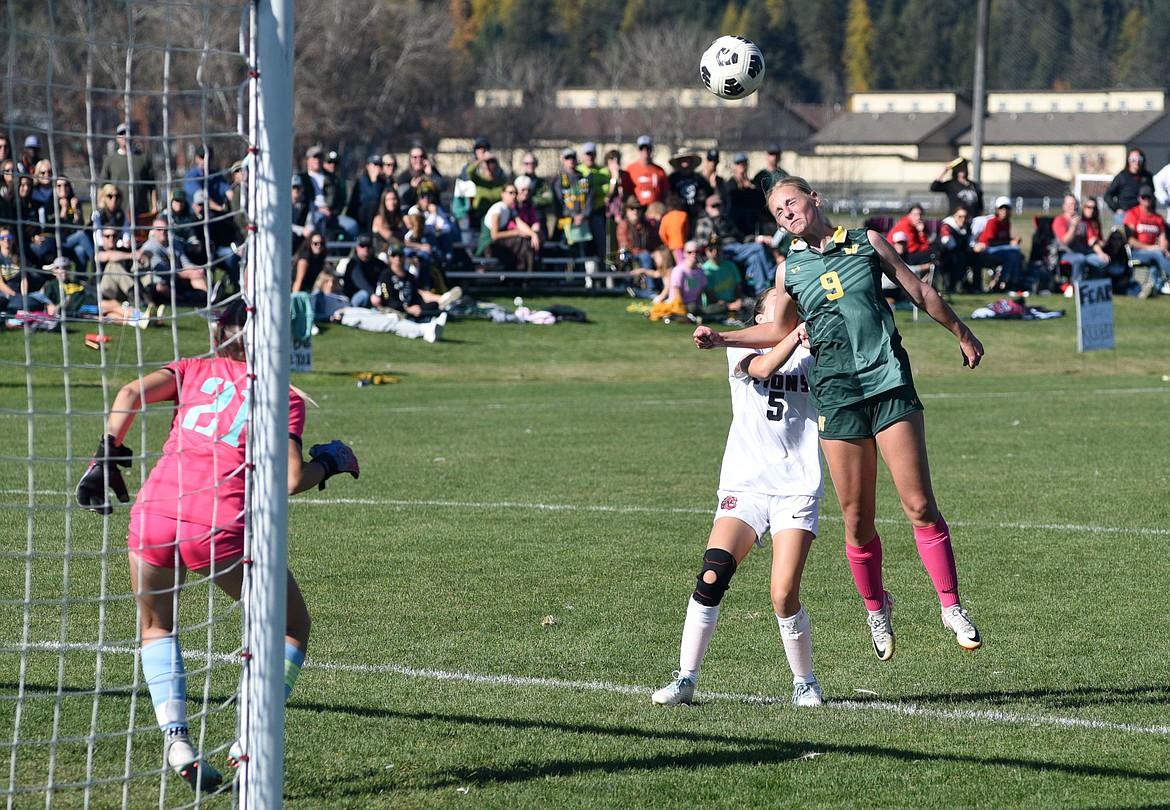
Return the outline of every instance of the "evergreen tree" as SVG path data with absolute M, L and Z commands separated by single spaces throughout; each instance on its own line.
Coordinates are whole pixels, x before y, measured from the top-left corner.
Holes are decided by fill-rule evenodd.
M 799 38 L 794 35 L 794 22 L 791 16 L 791 10 L 784 0 L 746 0 L 743 10 L 744 28 L 763 53 L 768 72 L 765 86 L 769 95 L 784 98 L 800 97 L 805 77 L 801 70 L 802 54 Z
M 899 56 L 893 44 L 897 35 L 900 23 L 899 0 L 887 0 L 881 4 L 876 3 L 872 6 L 871 15 L 874 20 L 874 39 L 876 43 L 883 43 L 884 47 L 875 48 L 872 58 L 871 88 L 881 90 L 895 89 L 898 85 L 895 74 Z
M 1014 90 L 1025 88 L 1034 58 L 1029 30 L 1018 3 L 1010 1 L 992 4 L 989 21 L 990 34 L 988 43 L 987 74 L 987 88 Z
M 1145 16 L 1138 8 L 1132 8 L 1126 15 L 1122 23 L 1117 40 L 1118 59 L 1113 66 L 1111 79 L 1116 85 L 1143 86 L 1149 83 L 1149 66 L 1152 61 L 1145 33 L 1149 27 Z
M 840 57 L 843 44 L 843 30 L 839 23 L 845 16 L 844 0 L 823 0 L 806 6 L 796 17 L 796 32 L 802 43 L 802 68 L 809 80 L 805 82 L 801 100 L 835 103 L 843 100 L 844 83 L 842 62 Z
M 748 13 L 746 8 L 741 10 L 736 2 L 732 2 L 727 4 L 718 24 L 718 33 L 723 34 L 734 34 L 751 38 L 751 34 L 746 25 Z
M 1070 15 L 1070 27 L 1066 53 L 1068 78 L 1071 88 L 1087 88 L 1098 87 L 1109 80 L 1110 67 L 1120 55 L 1111 41 L 1115 23 L 1121 4 L 1115 0 L 1079 0 L 1076 4 L 1074 13 Z
M 1066 62 L 1064 43 L 1067 38 L 1067 19 L 1059 5 L 1055 4 L 1039 4 L 1030 15 L 1026 26 L 1030 34 L 1031 50 L 1034 60 L 1025 86 L 1048 89 L 1059 85 Z

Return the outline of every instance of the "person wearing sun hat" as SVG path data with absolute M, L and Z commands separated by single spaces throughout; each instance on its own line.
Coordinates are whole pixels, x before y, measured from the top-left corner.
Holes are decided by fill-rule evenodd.
M 623 218 L 616 224 L 616 242 L 618 246 L 618 264 L 632 276 L 627 292 L 633 297 L 653 298 L 661 291 L 664 267 L 661 259 L 657 260 L 655 255 L 662 244 L 656 229 L 645 220 L 645 208 L 635 194 L 628 194 L 623 205 Z
M 669 162 L 674 171 L 667 177 L 671 188 L 682 200 L 689 219 L 692 224 L 703 214 L 705 199 L 713 193 L 713 189 L 706 179 L 696 171 L 702 163 L 701 157 L 689 149 L 681 148 L 674 153 Z

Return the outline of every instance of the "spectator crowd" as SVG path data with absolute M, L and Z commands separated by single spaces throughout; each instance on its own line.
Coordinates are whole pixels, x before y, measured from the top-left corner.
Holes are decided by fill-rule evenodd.
M 776 266 L 790 239 L 763 209 L 765 183 L 783 176 L 778 143 L 767 146 L 765 165 L 753 174 L 746 153 L 736 152 L 723 176 L 720 150 L 676 149 L 660 166 L 651 135 L 636 138 L 636 157 L 623 165 L 622 152 L 590 142 L 562 148 L 558 165 L 543 169 L 535 151 L 524 152 L 515 171 L 505 165 L 486 137 L 474 138 L 465 163 L 449 177 L 440 171 L 422 141 L 411 141 L 402 166 L 394 153 L 370 154 L 356 172 L 344 174 L 342 156 L 317 143 L 305 150 L 291 178 L 293 260 L 289 269 L 290 290 L 309 297 L 315 318 L 331 319 L 344 307 L 366 309 L 407 322 L 428 322 L 458 299 L 444 274 L 493 262 L 508 276 L 522 278 L 556 257 L 582 261 L 590 272 L 619 271 L 631 295 L 648 300 L 661 314 L 736 320 L 754 295 L 774 284 Z M 18 157 L 8 136 L 0 132 L 0 298 L 8 312 L 89 308 L 94 313 L 143 326 L 177 303 L 214 300 L 239 287 L 247 227 L 243 208 L 244 160 L 224 167 L 206 144 L 195 149 L 188 170 L 171 188 L 159 180 L 150 154 L 136 141 L 132 125 L 118 125 L 93 184 L 97 196 L 87 210 L 70 178 L 53 168 L 36 133 L 25 136 Z M 1011 219 L 1017 208 L 1009 197 L 996 197 L 985 212 L 985 194 L 963 158 L 947 163 L 929 190 L 947 196 L 947 217 L 930 221 L 916 202 L 897 220 L 880 221 L 880 230 L 909 265 L 948 293 L 1050 288 L 1060 282 L 1109 277 L 1118 293 L 1170 294 L 1170 243 L 1160 205 L 1170 205 L 1170 165 L 1153 175 L 1135 148 L 1100 200 L 1065 196 L 1060 216 L 1037 218 L 1030 257 L 1025 255 Z M 1099 213 L 1103 204 L 1113 213 L 1107 226 Z

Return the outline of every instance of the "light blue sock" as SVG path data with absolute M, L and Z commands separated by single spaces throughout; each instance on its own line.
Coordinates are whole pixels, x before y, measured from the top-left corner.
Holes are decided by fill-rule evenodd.
M 149 690 L 159 726 L 165 732 L 187 728 L 185 670 L 177 638 L 169 636 L 146 644 L 141 651 L 141 665 Z
M 298 677 L 306 657 L 304 651 L 289 643 L 285 642 L 284 695 L 286 703 Z

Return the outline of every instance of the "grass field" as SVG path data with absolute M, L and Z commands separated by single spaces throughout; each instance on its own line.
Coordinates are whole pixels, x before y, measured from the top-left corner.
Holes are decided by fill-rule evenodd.
M 936 600 L 885 472 L 878 482 L 887 585 L 896 595 L 897 657 L 883 664 L 872 656 L 862 607 L 844 560 L 839 513 L 830 485 L 801 593 L 812 620 L 814 664 L 829 703 L 818 710 L 787 706 L 791 683 L 768 598 L 766 551 L 751 554 L 732 582 L 692 707 L 656 708 L 648 697 L 677 667 L 679 632 L 707 534 L 729 413 L 724 355 L 694 350 L 686 326 L 654 324 L 626 311 L 627 298 L 565 300 L 589 312 L 591 323 L 542 326 L 456 321 L 437 345 L 331 328 L 315 339 L 315 373 L 294 378 L 321 406 L 310 411 L 306 440 L 347 439 L 359 454 L 363 475 L 296 498 L 290 512 L 290 556 L 315 619 L 309 659 L 287 710 L 285 804 L 291 808 L 472 807 L 574 808 L 807 807 L 1162 807 L 1170 801 L 1168 645 L 1162 630 L 1170 536 L 1170 311 L 1166 300 L 1116 299 L 1117 350 L 1078 356 L 1071 300 L 1044 299 L 1049 308 L 1070 306 L 1068 318 L 1039 322 L 975 322 L 988 354 L 979 370 L 963 369 L 955 340 L 931 321 L 897 313 L 926 407 L 934 484 L 954 535 L 964 602 L 984 633 L 984 649 L 964 654 L 940 627 Z M 61 517 L 72 486 L 57 463 L 36 479 L 40 509 L 13 509 L 0 531 L 5 599 L 24 588 L 23 548 L 55 549 L 54 528 L 71 519 L 74 542 L 100 548 L 101 521 L 87 514 Z M 24 448 L 26 392 L 23 339 L 7 334 L 0 380 L 4 433 Z M 101 410 L 94 375 L 76 371 L 64 398 L 60 370 L 32 368 L 38 409 Z M 38 453 L 88 455 L 100 428 L 100 416 L 37 418 Z M 25 503 L 30 479 L 23 464 L 8 463 L 0 477 L 6 503 Z M 49 692 L 58 684 L 57 655 L 32 655 L 26 680 Z M 107 618 L 110 639 L 133 638 L 133 606 L 116 601 Z M 67 688 L 92 688 L 92 653 L 60 675 Z M 161 360 L 173 349 L 170 334 L 143 332 L 147 357 Z M 21 616 L 0 611 L 0 640 L 6 647 L 21 638 Z M 33 360 L 59 362 L 61 339 L 38 334 Z M 0 656 L 0 692 L 15 693 L 20 662 Z M 397 375 L 399 383 L 358 388 L 350 375 L 363 370 Z M 103 701 L 112 729 L 125 725 L 126 695 Z M 60 616 L 34 622 L 33 642 L 58 639 Z M 63 710 L 60 722 L 75 733 L 90 726 L 89 701 L 81 718 Z M 106 655 L 109 676 L 129 676 L 130 655 Z M 85 772 L 73 748 L 56 753 L 61 772 Z M 211 697 L 228 697 L 232 680 L 224 673 L 211 680 Z M 60 575 L 48 562 L 33 575 L 48 591 Z M 77 638 L 91 636 L 84 607 L 71 617 Z M 82 594 L 93 561 L 82 561 L 71 577 Z M 179 337 L 193 348 L 204 326 L 193 319 Z M 121 509 L 108 530 L 118 549 L 127 516 Z M 0 727 L 9 735 L 15 707 L 0 700 Z M 953 303 L 962 315 L 989 299 L 960 297 Z M 239 620 L 229 615 L 221 644 L 229 651 Z M 22 722 L 49 728 L 53 713 L 40 710 Z M 91 806 L 117 806 L 121 789 L 112 788 Z M 16 807 L 46 806 L 38 794 L 18 797 Z M 74 358 L 91 359 L 78 336 L 70 344 Z M 150 806 L 158 781 L 142 790 L 140 806 Z M 167 425 L 159 418 L 152 429 L 156 451 Z M 170 776 L 171 804 L 186 788 Z M 122 747 L 98 755 L 119 765 Z M 42 778 L 43 763 L 33 762 L 27 779 Z M 65 793 L 54 807 L 81 806 Z

